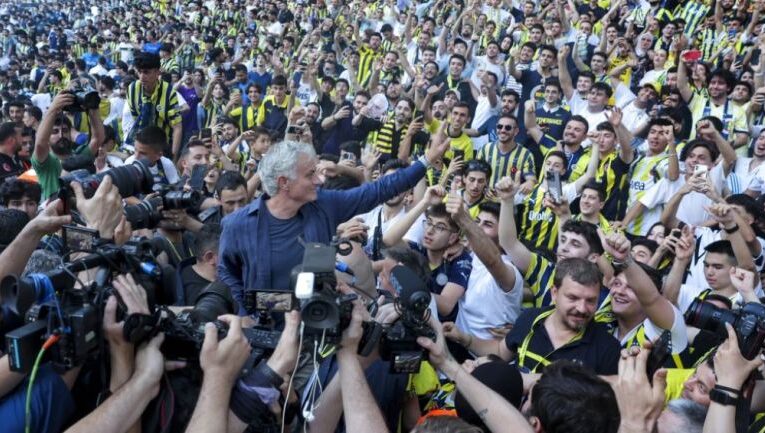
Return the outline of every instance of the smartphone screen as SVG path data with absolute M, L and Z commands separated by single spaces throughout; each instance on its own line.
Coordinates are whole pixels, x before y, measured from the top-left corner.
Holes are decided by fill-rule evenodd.
M 209 128 L 203 128 L 200 135 L 201 139 L 205 139 L 213 137 L 212 136 L 212 130 Z
M 68 251 L 84 251 L 88 252 L 93 250 L 93 246 L 96 240 L 100 238 L 97 230 L 71 225 L 66 225 L 62 227 L 64 243 Z
M 204 185 L 204 179 L 206 175 L 209 167 L 205 164 L 198 164 L 193 167 L 191 177 L 189 181 L 189 184 L 193 190 L 197 191 L 201 191 Z
M 560 173 L 553 171 L 547 171 L 546 176 L 548 191 L 554 203 L 558 204 L 562 203 L 562 186 L 560 177 Z

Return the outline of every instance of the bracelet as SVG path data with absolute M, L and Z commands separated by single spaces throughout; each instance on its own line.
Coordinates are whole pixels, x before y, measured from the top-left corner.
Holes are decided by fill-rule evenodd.
M 612 262 L 611 262 L 613 266 L 622 267 L 626 267 L 634 263 L 634 261 L 630 254 L 625 259 L 624 261 L 612 260 Z
M 729 392 L 737 396 L 741 396 L 741 390 L 721 385 L 718 384 L 713 387 L 719 390 Z
M 736 224 L 731 228 L 727 228 L 723 227 L 724 231 L 728 234 L 732 234 L 736 232 L 739 228 L 738 224 Z

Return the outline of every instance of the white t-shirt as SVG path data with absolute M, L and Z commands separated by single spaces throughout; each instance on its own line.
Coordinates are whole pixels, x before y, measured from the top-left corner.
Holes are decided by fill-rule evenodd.
M 623 107 L 623 118 L 622 122 L 629 131 L 634 133 L 640 126 L 646 124 L 650 117 L 645 109 L 636 107 L 633 100 L 632 102 Z
M 681 201 L 678 207 L 676 217 L 681 221 L 690 225 L 697 226 L 711 218 L 704 208 L 714 203 L 705 195 L 691 190 Z M 647 209 L 652 209 L 658 206 L 662 206 L 668 202 L 686 182 L 685 175 L 680 175 L 676 181 L 671 181 L 667 178 L 662 179 L 647 191 L 640 201 Z M 714 187 L 718 194 L 722 194 L 725 183 L 722 162 L 713 167 L 708 174 Z
M 371 253 L 373 247 L 374 235 L 375 230 L 378 224 L 378 219 L 382 224 L 382 232 L 383 234 L 406 214 L 406 211 L 403 206 L 398 213 L 391 218 L 386 220 L 380 217 L 384 206 L 385 205 L 379 205 L 374 209 L 364 214 L 359 215 L 354 218 L 361 218 L 363 222 L 368 228 L 368 236 L 367 247 L 364 248 L 369 253 Z M 403 238 L 409 240 L 416 242 L 422 241 L 418 238 L 415 231 L 415 227 L 423 225 L 421 224 L 419 217 L 416 222 L 411 226 Z M 384 247 L 380 244 L 380 248 Z
M 692 303 L 705 289 L 700 287 L 708 287 L 707 285 L 701 286 L 694 286 L 687 284 L 682 284 L 678 296 L 677 306 L 682 312 L 686 312 Z M 736 293 L 735 295 L 729 298 L 735 308 L 739 305 L 743 305 L 743 298 L 740 293 Z M 761 284 L 759 284 L 755 289 L 755 294 L 758 298 L 763 296 L 763 292 Z
M 473 253 L 472 270 L 465 295 L 459 301 L 459 310 L 456 320 L 457 327 L 462 331 L 483 339 L 494 339 L 487 329 L 501 327 L 508 323 L 514 323 L 520 313 L 523 290 L 523 279 L 517 268 L 512 265 L 510 257 L 503 254 L 502 259 L 506 266 L 511 267 L 515 275 L 515 284 L 509 292 L 505 292 L 499 285 L 486 267 L 477 256 Z
M 153 176 L 154 174 L 155 184 L 160 183 L 159 179 L 163 177 L 159 169 L 161 163 L 162 170 L 169 185 L 175 184 L 179 182 L 180 178 L 176 169 L 171 160 L 163 156 L 162 156 L 156 165 L 148 167 Z M 131 155 L 125 162 L 125 164 L 132 164 L 136 159 L 135 155 Z
M 673 305 L 674 319 L 671 329 L 669 330 L 671 334 L 671 341 L 672 353 L 676 354 L 680 353 L 686 349 L 688 345 L 688 335 L 686 326 L 683 315 L 679 309 Z M 642 324 L 644 326 L 646 338 L 651 341 L 656 341 L 665 330 L 657 326 L 647 317 Z M 624 346 L 636 333 L 640 326 L 637 326 L 620 339 L 621 346 Z M 616 338 L 616 330 L 614 330 L 614 335 Z

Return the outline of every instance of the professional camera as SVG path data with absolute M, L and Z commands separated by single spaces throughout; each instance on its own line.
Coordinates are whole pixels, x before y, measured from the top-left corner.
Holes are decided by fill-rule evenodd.
M 391 272 L 391 281 L 398 295 L 395 300 L 395 308 L 400 315 L 400 319 L 384 329 L 380 347 L 380 352 L 382 359 L 391 361 L 391 371 L 395 373 L 417 373 L 426 351 L 416 341 L 418 337 L 426 337 L 435 341 L 436 335 L 429 324 L 431 295 L 424 282 L 410 269 L 399 264 Z
M 725 323 L 730 323 L 736 333 L 740 350 L 743 356 L 747 359 L 752 360 L 761 352 L 765 338 L 765 306 L 758 303 L 747 302 L 740 310 L 728 310 L 719 308 L 712 304 L 699 299 L 695 299 L 685 314 L 685 321 L 689 325 L 715 333 L 722 339 L 728 338 Z
M 356 299 L 356 295 L 343 295 L 336 290 L 337 282 L 335 274 L 336 264 L 336 253 L 346 254 L 350 252 L 347 243 L 339 242 L 335 240 L 329 245 L 314 243 L 306 243 L 303 262 L 292 270 L 291 282 L 295 295 L 301 302 L 301 316 L 306 334 L 323 338 L 328 344 L 339 343 L 343 331 L 350 323 L 353 307 L 352 301 Z
M 137 204 L 124 207 L 124 213 L 128 222 L 130 222 L 133 229 L 155 228 L 162 219 L 162 210 L 186 209 L 197 208 L 201 203 L 203 198 L 200 192 L 196 191 L 185 191 L 168 187 L 163 187 L 159 192 L 158 196 L 145 199 Z
M 3 314 L 2 323 L 5 333 L 7 351 L 10 359 L 11 370 L 27 372 L 31 370 L 44 342 L 51 338 L 59 340 L 47 350 L 54 366 L 62 372 L 82 364 L 90 356 L 97 352 L 102 336 L 102 313 L 105 302 L 112 290 L 110 283 L 112 275 L 130 273 L 146 290 L 150 306 L 161 300 L 156 289 L 168 284 L 167 278 L 172 277 L 172 273 L 166 272 L 156 263 L 155 258 L 160 250 L 156 242 L 145 239 L 135 239 L 121 246 L 106 244 L 94 247 L 93 253 L 44 274 L 34 274 L 21 278 L 9 276 L 0 281 L 0 293 Z M 94 282 L 86 286 L 75 288 L 77 272 L 98 268 Z
M 69 90 L 63 90 L 59 93 L 71 94 L 75 96 L 75 101 L 71 104 L 65 107 L 64 110 L 70 112 L 83 112 L 90 110 L 98 109 L 100 105 L 101 99 L 98 92 L 88 86 L 87 88 L 83 86 L 78 86 Z
M 82 187 L 84 198 L 92 198 L 101 183 L 106 176 L 110 176 L 114 185 L 118 188 L 120 195 L 124 198 L 130 197 L 139 194 L 150 193 L 154 184 L 154 178 L 150 171 L 148 162 L 141 160 L 137 160 L 132 164 L 116 167 L 104 172 L 93 175 L 87 170 L 83 169 L 73 171 L 59 178 L 60 187 L 59 198 L 66 201 L 74 197 L 74 194 L 69 184 L 73 181 L 79 183 Z

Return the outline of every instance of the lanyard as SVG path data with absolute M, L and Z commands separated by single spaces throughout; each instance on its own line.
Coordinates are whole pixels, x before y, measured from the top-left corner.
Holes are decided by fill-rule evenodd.
M 533 374 L 540 365 L 545 366 L 549 365 L 552 362 L 546 358 L 553 354 L 557 349 L 553 349 L 553 351 L 544 356 L 531 352 L 528 347 L 538 324 L 550 316 L 555 311 L 553 308 L 538 315 L 533 322 L 530 330 L 524 339 L 519 350 L 518 356 L 519 356 L 518 366 L 522 368 L 525 367 L 525 360 L 527 356 L 538 363 L 530 370 Z M 583 337 L 585 331 L 583 329 L 562 347 L 563 347 L 579 340 Z
M 729 104 L 730 100 L 726 98 L 725 104 L 723 110 L 722 120 L 723 126 L 722 135 L 727 141 L 729 133 L 728 128 L 728 124 L 732 118 L 732 114 L 728 113 L 729 109 Z M 702 117 L 706 117 L 710 116 L 711 112 L 711 100 L 712 99 L 708 98 L 704 108 Z

